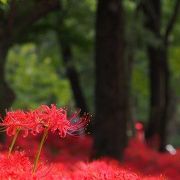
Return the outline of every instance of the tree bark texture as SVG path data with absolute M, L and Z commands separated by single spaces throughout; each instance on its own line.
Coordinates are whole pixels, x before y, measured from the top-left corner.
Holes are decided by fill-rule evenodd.
M 124 24 L 123 15 L 122 0 L 99 0 L 98 2 L 96 22 L 96 35 L 95 64 L 96 68 L 95 73 L 96 77 L 95 90 L 95 106 L 94 135 L 94 147 L 95 151 L 94 156 L 95 158 L 103 156 L 110 156 L 115 158 L 121 160 L 122 158 L 123 151 L 126 145 L 127 137 L 126 133 L 129 108 L 128 97 L 128 89 L 127 63 L 124 57 Z

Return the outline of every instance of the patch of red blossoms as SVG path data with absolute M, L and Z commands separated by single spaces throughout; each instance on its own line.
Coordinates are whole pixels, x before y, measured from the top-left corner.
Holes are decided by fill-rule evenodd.
M 125 168 L 116 161 L 111 159 L 104 159 L 98 160 L 91 162 L 84 162 L 80 160 L 76 163 L 72 163 L 70 167 L 63 163 L 58 162 L 49 164 L 41 162 L 38 167 L 36 172 L 32 174 L 32 167 L 33 167 L 32 163 L 29 159 L 24 153 L 20 152 L 16 152 L 9 157 L 5 154 L 0 154 L 0 169 L 1 167 L 0 175 L 0 179 L 5 180 L 5 179 L 28 180 L 37 180 L 41 179 L 48 180 L 55 180 L 59 179 L 66 180 L 165 180 L 165 178 L 161 176 L 143 176 Z
M 0 154 L 0 179 L 4 180 L 7 179 L 17 179 L 19 180 L 24 178 L 25 179 L 31 175 L 32 163 L 30 162 L 28 157 L 26 157 L 24 152 L 15 152 L 14 154 L 8 157 L 7 153 Z
M 8 135 L 15 135 L 17 128 L 24 132 L 24 136 L 28 136 L 29 131 L 31 135 L 25 139 L 21 137 L 17 139 L 17 145 L 20 147 L 19 150 L 23 149 L 26 153 L 16 151 L 9 156 L 6 151 L 0 153 L 0 179 L 37 180 L 41 179 L 52 180 L 60 179 L 65 180 L 163 180 L 168 179 L 176 180 L 180 179 L 180 172 L 179 174 L 180 165 L 179 161 L 180 157 L 180 152 L 178 149 L 174 155 L 166 153 L 167 154 L 161 154 L 150 149 L 143 141 L 144 140 L 142 131 L 140 131 L 140 135 L 130 141 L 125 153 L 125 163 L 119 163 L 118 161 L 107 158 L 100 159 L 92 162 L 88 162 L 88 158 L 90 155 L 92 143 L 92 139 L 90 136 L 77 138 L 66 136 L 68 137 L 60 140 L 58 140 L 59 136 L 64 137 L 69 134 L 72 135 L 81 133 L 88 121 L 88 116 L 84 116 L 80 119 L 77 112 L 69 117 L 67 115 L 67 111 L 62 108 L 58 108 L 54 105 L 49 106 L 43 105 L 32 111 L 14 111 L 7 113 L 6 117 L 1 125 L 5 126 Z M 52 134 L 49 131 L 49 137 L 42 152 L 41 160 L 38 164 L 37 171 L 33 172 L 33 158 L 36 153 L 40 136 L 33 136 L 45 130 L 47 127 Z M 6 142 L 8 144 L 9 137 Z
M 67 112 L 66 110 L 62 108 L 57 108 L 53 103 L 50 107 L 46 105 L 42 105 L 38 108 L 32 111 L 22 111 L 20 110 L 8 112 L 7 113 L 4 120 L 0 125 L 6 127 L 6 131 L 8 136 L 14 135 L 18 129 L 24 132 L 24 137 L 26 137 L 30 131 L 33 135 L 35 135 L 41 132 L 46 128 L 51 131 L 53 132 L 58 131 L 60 136 L 61 137 L 65 137 L 67 133 L 72 135 L 76 133 L 81 132 L 83 128 L 84 129 L 87 124 L 89 120 L 89 116 L 85 115 L 81 117 L 79 117 L 79 113 L 76 113 L 69 117 L 67 116 Z M 77 119 L 74 123 L 73 119 Z

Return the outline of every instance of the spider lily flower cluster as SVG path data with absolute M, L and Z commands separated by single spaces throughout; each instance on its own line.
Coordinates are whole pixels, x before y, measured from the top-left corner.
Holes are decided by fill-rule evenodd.
M 33 133 L 31 134 L 35 135 L 42 132 L 46 129 L 53 132 L 58 131 L 60 136 L 61 137 L 65 137 L 67 133 L 68 134 L 72 135 L 77 133 L 82 132 L 87 125 L 89 121 L 89 115 L 87 114 L 79 118 L 79 112 L 75 113 L 69 117 L 67 115 L 67 110 L 63 108 L 57 108 L 53 103 L 50 107 L 46 105 L 42 105 L 38 108 L 32 111 L 22 111 L 20 110 L 7 112 L 7 113 L 3 121 L 0 125 L 1 126 L 5 128 L 8 136 L 11 136 L 16 134 L 17 130 L 19 130 L 23 132 L 23 137 L 29 136 L 28 135 L 28 133 Z
M 23 132 L 23 137 L 27 137 L 30 132 L 34 135 L 41 133 L 43 133 L 43 136 L 41 141 L 39 147 L 37 155 L 35 159 L 33 172 L 35 172 L 36 171 L 38 162 L 42 148 L 43 145 L 48 135 L 49 130 L 50 131 L 54 133 L 54 132 L 58 131 L 60 137 L 64 138 L 67 134 L 72 135 L 77 135 L 82 133 L 87 125 L 89 121 L 89 116 L 90 115 L 86 114 L 81 117 L 79 117 L 79 112 L 74 113 L 74 114 L 69 117 L 68 118 L 67 111 L 68 110 L 61 108 L 57 108 L 53 103 L 51 106 L 43 105 L 32 111 L 22 111 L 20 110 L 7 112 L 7 113 L 3 121 L 0 125 L 3 129 L 1 130 L 5 130 L 8 136 L 12 136 L 13 135 L 14 137 L 11 144 L 9 148 L 9 157 L 18 136 L 19 132 Z

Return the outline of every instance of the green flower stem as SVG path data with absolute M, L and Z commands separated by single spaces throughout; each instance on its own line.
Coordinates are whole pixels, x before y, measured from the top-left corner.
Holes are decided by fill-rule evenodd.
M 35 173 L 36 169 L 37 169 L 38 162 L 40 157 L 40 154 L 42 150 L 42 148 L 48 134 L 48 130 L 50 129 L 46 128 L 44 131 L 44 133 L 39 146 L 37 155 L 36 156 L 34 163 L 33 173 Z
M 19 127 L 16 131 L 16 133 L 13 138 L 13 139 L 9 148 L 8 157 L 9 157 L 12 151 L 17 138 L 20 131 L 20 129 Z

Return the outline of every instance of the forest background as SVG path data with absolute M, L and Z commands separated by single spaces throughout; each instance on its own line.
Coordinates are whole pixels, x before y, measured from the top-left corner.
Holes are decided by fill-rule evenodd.
M 32 109 L 42 104 L 54 104 L 71 109 L 81 108 L 83 112 L 88 112 L 93 115 L 89 131 L 94 135 L 97 154 L 107 154 L 117 157 L 116 149 L 119 153 L 126 145 L 127 137 L 133 135 L 133 125 L 137 120 L 145 123 L 147 139 L 158 135 L 161 142 L 158 150 L 163 151 L 165 144 L 170 143 L 176 147 L 180 146 L 180 118 L 180 38 L 180 7 L 180 0 L 150 0 L 120 0 L 105 1 L 85 0 L 81 1 L 73 0 L 28 0 L 0 0 L 0 111 L 3 116 L 5 109 Z M 117 137 L 121 146 L 112 140 L 113 135 Z M 116 150 L 108 149 L 112 145 Z M 107 142 L 107 147 L 102 143 Z M 112 132 L 111 136 L 107 132 Z

